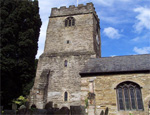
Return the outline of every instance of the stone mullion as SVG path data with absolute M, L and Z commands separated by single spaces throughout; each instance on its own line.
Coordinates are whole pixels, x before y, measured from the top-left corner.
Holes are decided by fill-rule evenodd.
M 138 110 L 138 105 L 136 92 L 136 87 L 134 87 L 134 91 L 135 99 L 136 110 Z
M 129 101 L 129 105 L 131 111 L 132 109 L 132 105 L 130 92 L 130 86 L 128 86 L 128 91 Z
M 120 109 L 119 96 L 118 89 L 116 89 L 117 97 L 118 109 L 119 111 Z
M 122 87 L 122 93 L 123 97 L 122 95 L 123 99 L 124 110 L 126 110 L 125 100 L 124 87 Z
M 130 109 L 133 110 L 132 103 L 132 99 L 130 89 L 130 85 L 129 87 L 128 91 L 129 89 L 129 93 L 130 105 Z

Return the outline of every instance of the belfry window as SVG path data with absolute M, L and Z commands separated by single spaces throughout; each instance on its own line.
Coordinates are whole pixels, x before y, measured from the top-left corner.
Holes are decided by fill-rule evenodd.
M 64 101 L 68 101 L 68 93 L 66 91 L 64 94 Z
M 65 19 L 65 27 L 74 26 L 75 24 L 75 19 L 73 17 L 69 17 Z
M 141 88 L 138 84 L 131 82 L 124 82 L 120 84 L 119 84 L 116 89 L 117 89 L 117 96 L 118 106 L 118 110 L 141 110 L 145 109 L 143 107 L 142 95 L 141 92 Z

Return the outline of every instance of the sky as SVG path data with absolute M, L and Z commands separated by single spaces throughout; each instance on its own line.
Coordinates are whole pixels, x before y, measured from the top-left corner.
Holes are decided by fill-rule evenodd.
M 127 55 L 148 54 L 150 54 L 150 0 L 78 0 L 78 4 L 82 4 L 87 5 L 85 4 L 91 2 L 93 3 L 98 16 L 100 20 L 101 44 L 101 51 L 102 57 L 120 56 Z M 51 12 L 51 8 L 55 7 L 60 8 L 60 6 L 65 6 L 69 7 L 69 5 L 73 5 L 77 6 L 77 0 L 39 0 L 40 14 L 41 20 L 42 18 L 42 23 L 39 40 L 38 45 L 38 54 L 37 52 L 36 58 L 40 58 L 38 57 L 43 53 L 44 49 L 45 41 L 46 37 L 46 33 L 49 17 Z

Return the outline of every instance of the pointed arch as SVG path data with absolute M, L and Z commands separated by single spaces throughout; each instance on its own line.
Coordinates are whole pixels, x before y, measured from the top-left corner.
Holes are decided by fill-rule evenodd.
M 64 101 L 68 101 L 68 92 L 64 92 Z
M 139 87 L 141 88 L 143 87 L 140 87 L 141 86 L 137 83 L 132 81 L 124 81 L 122 82 L 118 84 L 117 84 L 116 88 L 121 87 L 119 86 L 123 87 L 121 86 L 127 86 L 127 87 L 131 86 L 135 86 L 135 85 Z
M 69 17 L 65 19 L 65 27 L 74 26 L 75 26 L 75 18 L 73 17 Z
M 118 106 L 118 110 L 144 110 L 143 102 L 142 97 L 141 89 L 140 85 L 137 84 L 137 83 L 129 81 L 124 81 L 126 82 L 122 82 L 118 84 L 116 88 L 117 96 Z

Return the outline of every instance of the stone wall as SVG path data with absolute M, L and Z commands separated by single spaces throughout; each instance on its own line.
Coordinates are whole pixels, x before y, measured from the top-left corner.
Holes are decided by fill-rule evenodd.
M 148 102 L 150 99 L 150 74 L 144 73 L 138 74 L 129 74 L 111 75 L 91 76 L 81 78 L 81 96 L 82 102 L 81 100 L 82 105 L 85 105 L 85 100 L 87 97 L 89 91 L 90 93 L 91 85 L 90 85 L 92 81 L 93 84 L 94 92 L 96 96 L 95 101 L 95 111 L 97 114 L 95 115 L 99 115 L 101 111 L 101 110 L 105 110 L 107 106 L 109 109 L 109 115 L 129 115 L 129 113 L 133 113 L 133 115 L 147 115 L 148 113 Z M 115 89 L 118 84 L 125 81 L 130 81 L 134 82 L 138 84 L 142 87 L 141 92 L 142 90 L 142 96 L 144 107 L 144 111 L 118 111 L 117 106 L 117 100 L 116 91 Z
M 71 16 L 75 18 L 75 26 L 67 27 L 65 27 L 65 19 L 68 17 L 60 17 L 50 18 L 49 23 L 47 30 L 47 36 L 45 44 L 45 48 L 44 53 L 50 53 L 67 52 L 95 52 L 94 49 L 94 40 L 93 35 L 94 31 L 93 26 L 94 28 L 93 14 L 85 14 L 81 15 L 77 15 Z M 69 41 L 69 43 L 66 42 Z M 100 52 L 99 53 L 100 55 Z
M 45 104 L 51 101 L 55 104 L 53 105 L 57 104 L 57 107 L 62 108 L 60 107 L 65 106 L 69 108 L 71 105 L 78 106 L 80 105 L 80 79 L 79 70 L 83 68 L 84 64 L 91 56 L 92 55 L 87 54 L 77 55 L 64 56 L 60 55 L 53 57 L 45 56 L 40 58 L 37 70 L 37 77 L 36 77 L 34 86 L 32 90 L 32 92 L 34 92 L 32 96 L 35 96 L 33 100 L 32 98 L 32 103 L 33 103 L 39 108 L 44 108 Z M 47 81 L 48 84 L 45 83 L 47 82 L 43 82 L 43 78 L 42 73 L 44 70 L 50 70 L 50 74 L 48 74 L 48 82 Z M 68 101 L 65 102 L 64 99 L 64 93 L 67 92 L 68 92 Z M 64 67 L 64 61 L 67 60 L 67 67 Z M 47 86 L 48 87 L 46 91 L 46 84 Z M 47 77 L 47 76 L 43 76 L 46 77 Z M 46 96 L 45 94 L 46 92 Z
M 94 32 L 93 30 L 93 39 L 94 37 L 93 42 L 94 50 L 96 53 L 96 57 L 99 58 L 101 57 L 101 40 L 100 31 L 100 27 L 99 20 L 96 19 L 98 18 L 95 18 L 94 14 L 93 16 L 93 26 L 94 24 L 93 28 Z
M 80 5 L 77 7 L 70 6 L 69 8 L 61 7 L 60 9 L 56 8 L 53 8 L 52 11 L 47 29 L 45 46 L 44 53 L 40 56 L 37 69 L 36 75 L 35 82 L 30 94 L 30 99 L 31 105 L 34 104 L 39 108 L 43 108 L 47 103 L 51 101 L 55 105 L 60 108 L 63 106 L 69 107 L 73 105 L 74 106 L 79 106 L 81 103 L 80 97 L 81 89 L 80 85 L 81 79 L 79 72 L 83 67 L 87 60 L 93 57 L 101 57 L 100 47 L 100 42 L 97 46 L 96 39 L 96 35 L 100 41 L 100 33 L 99 20 L 95 12 L 94 6 L 90 3 L 86 5 Z M 74 17 L 75 21 L 75 26 L 65 27 L 65 19 L 69 16 Z M 64 101 L 64 94 L 66 91 L 68 94 L 68 101 Z M 67 67 L 63 64 L 67 61 Z

